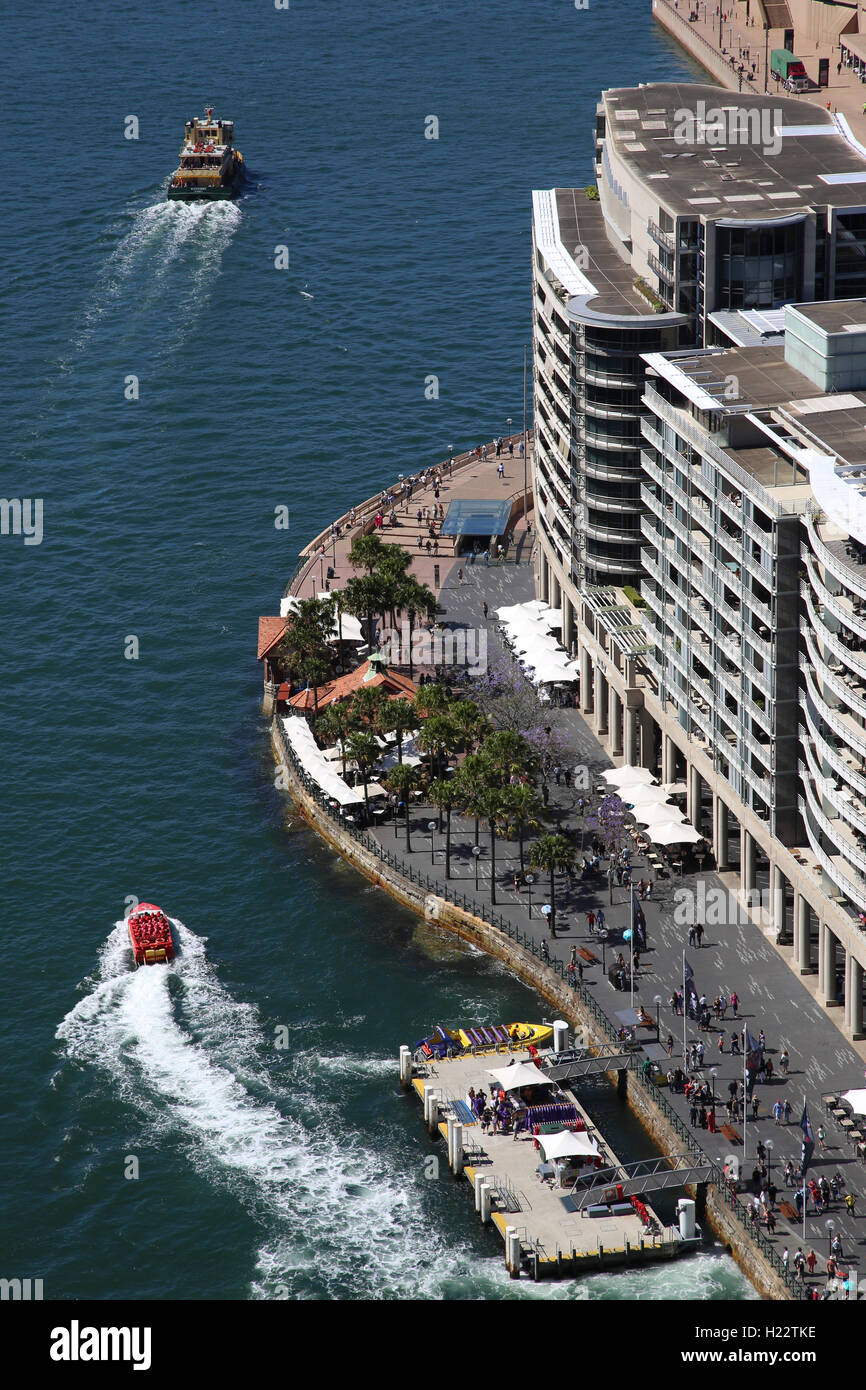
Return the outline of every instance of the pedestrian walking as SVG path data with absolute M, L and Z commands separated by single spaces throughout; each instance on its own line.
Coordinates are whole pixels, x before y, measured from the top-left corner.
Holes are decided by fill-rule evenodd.
M 599 908 L 596 913 L 596 924 L 599 931 L 604 930 L 605 924 L 605 915 L 603 909 Z
M 489 607 L 486 601 L 483 604 L 483 616 L 485 621 L 487 620 L 489 611 Z
M 674 1047 L 674 1040 L 672 1034 L 669 1033 L 666 1040 L 666 1046 L 669 1056 L 672 1056 L 673 1051 Z
M 720 1054 L 724 1054 L 724 1032 L 719 1031 L 718 1036 L 718 1050 Z
M 814 1275 L 817 1262 L 817 1258 L 815 1250 L 811 1248 L 806 1259 L 809 1274 Z
M 788 1073 L 790 1059 L 787 1049 L 783 1047 L 781 1054 L 780 1053 L 779 1065 L 783 1075 L 787 1075 Z
M 826 1131 L 824 1129 L 823 1125 L 819 1125 L 816 1134 L 820 1153 L 824 1154 L 825 1150 Z
M 854 1211 L 856 1200 L 856 1194 L 848 1192 L 845 1197 L 845 1205 L 848 1212 L 851 1216 L 854 1216 Z
M 781 1099 L 777 1098 L 773 1106 L 774 1121 L 776 1126 L 780 1126 L 783 1113 L 783 1107 Z
M 463 584 L 463 571 L 462 567 L 458 568 L 457 577 L 459 586 Z
M 784 1111 L 784 1121 L 786 1125 L 790 1123 L 792 1112 L 792 1108 L 790 1100 L 786 1098 L 783 1109 Z
M 735 1018 L 737 1017 L 739 1005 L 739 999 L 735 991 L 731 992 L 730 1000 L 733 1016 Z
M 737 1032 L 731 1032 L 731 1046 L 730 1050 L 732 1055 L 737 1055 L 740 1053 L 739 1036 Z
M 694 924 L 689 928 L 688 939 L 688 943 L 690 947 L 695 947 L 696 931 L 696 924 Z
M 699 949 L 702 945 L 702 940 L 704 932 L 703 924 L 698 923 L 695 929 L 696 944 Z

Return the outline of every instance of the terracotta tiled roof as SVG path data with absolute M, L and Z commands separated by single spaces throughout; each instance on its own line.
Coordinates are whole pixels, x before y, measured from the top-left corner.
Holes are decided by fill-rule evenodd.
M 287 627 L 287 622 L 286 618 L 270 616 L 259 617 L 258 636 L 258 650 L 257 659 L 262 660 L 277 644 L 285 634 Z
M 349 697 L 356 691 L 365 687 L 383 687 L 388 698 L 412 698 L 418 689 L 409 678 L 387 668 L 374 674 L 365 680 L 370 670 L 370 661 L 366 661 L 353 671 L 326 683 L 318 689 L 318 707 L 320 711 L 335 701 Z M 309 709 L 314 707 L 313 691 L 303 689 L 289 700 L 289 704 L 298 709 Z

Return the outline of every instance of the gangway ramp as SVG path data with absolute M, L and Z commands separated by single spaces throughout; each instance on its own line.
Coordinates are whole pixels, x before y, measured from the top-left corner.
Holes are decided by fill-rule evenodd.
M 638 1161 L 594 1172 L 590 1184 L 582 1177 L 575 1182 L 570 1195 L 576 1211 L 597 1203 L 607 1189 L 615 1188 L 617 1197 L 628 1198 L 646 1193 L 679 1188 L 689 1184 L 705 1182 L 713 1175 L 715 1165 L 709 1161 L 699 1165 L 689 1155 L 675 1155 Z

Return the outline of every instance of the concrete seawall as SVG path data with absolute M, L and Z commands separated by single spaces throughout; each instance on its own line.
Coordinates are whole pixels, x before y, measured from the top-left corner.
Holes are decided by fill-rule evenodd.
M 272 746 L 289 791 L 303 818 L 342 858 L 405 907 L 506 964 L 514 974 L 543 997 L 571 1027 L 580 1030 L 589 1046 L 601 1046 L 611 1041 L 580 996 L 550 968 L 492 924 L 412 882 L 332 820 L 305 787 L 284 752 L 276 718 L 272 723 Z M 775 1271 L 721 1192 L 707 1183 L 704 1216 L 760 1295 L 768 1300 L 792 1300 L 792 1293 Z M 637 1072 L 608 1073 L 656 1144 L 666 1155 L 681 1152 L 684 1142 L 653 1093 L 654 1088 L 645 1084 Z M 698 1192 L 699 1209 L 705 1194 Z

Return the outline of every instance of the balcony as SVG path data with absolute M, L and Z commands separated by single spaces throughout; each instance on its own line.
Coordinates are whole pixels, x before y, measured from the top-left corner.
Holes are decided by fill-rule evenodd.
M 648 219 L 647 224 L 647 231 L 651 238 L 662 248 L 675 255 L 676 247 L 674 235 L 663 231 L 653 219 Z
M 866 892 L 863 885 L 857 883 L 846 874 L 842 865 L 828 855 L 819 845 L 819 838 L 813 829 L 810 819 L 810 809 L 805 797 L 798 797 L 798 806 L 805 828 L 811 851 L 825 873 L 836 886 L 842 896 L 847 898 L 858 912 L 863 910 L 866 903 Z
M 826 609 L 844 626 L 866 643 L 866 615 L 861 616 L 848 596 L 832 594 L 818 575 L 817 567 L 813 555 L 804 547 L 801 551 L 801 557 L 805 564 L 810 584 L 817 600 Z
M 862 759 L 858 760 L 846 746 L 841 751 L 823 734 L 819 730 L 808 699 L 805 692 L 801 696 L 800 705 L 801 711 L 805 719 L 808 736 L 815 745 L 817 755 L 828 764 L 839 777 L 854 789 L 866 800 L 866 768 Z
M 805 518 L 807 531 L 813 551 L 822 564 L 842 584 L 844 589 L 852 592 L 862 599 L 866 599 L 866 566 L 860 566 L 844 554 L 841 542 L 830 547 L 821 539 L 814 514 L 807 512 Z M 852 500 L 856 495 L 852 486 Z
M 866 694 L 849 678 L 832 670 L 820 656 L 812 633 L 806 630 L 804 634 L 807 651 L 815 673 L 832 692 L 849 707 L 853 715 L 860 715 L 866 726 Z
M 675 272 L 667 268 L 663 264 L 653 253 L 649 252 L 647 256 L 648 265 L 652 270 L 670 286 L 674 287 L 676 282 L 675 277 Z
M 823 615 L 819 613 L 813 601 L 812 591 L 807 583 L 803 582 L 800 590 L 812 628 L 819 642 L 829 649 L 837 659 L 845 668 L 855 671 L 866 683 L 866 651 L 850 648 L 841 642 L 837 635 L 825 625 Z
M 862 760 L 866 759 L 866 730 L 855 721 L 852 716 L 830 708 L 819 693 L 810 667 L 804 665 L 803 670 L 807 690 L 818 716 L 842 741 L 844 746 L 855 751 Z

